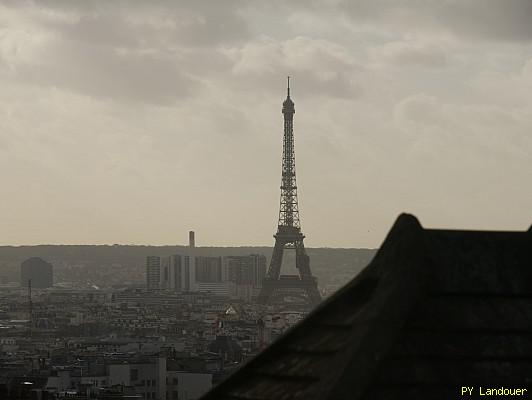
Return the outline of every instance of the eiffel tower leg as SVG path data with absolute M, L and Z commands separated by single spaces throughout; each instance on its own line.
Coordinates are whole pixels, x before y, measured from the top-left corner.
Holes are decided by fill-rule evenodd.
M 279 279 L 281 269 L 282 261 L 284 250 L 284 243 L 281 243 L 282 240 L 276 239 L 269 268 L 267 273 L 267 277 L 273 279 Z
M 306 254 L 304 246 L 302 241 L 298 241 L 295 245 L 296 253 L 296 267 L 302 280 L 303 279 L 313 276 L 311 274 L 309 256 Z
M 258 302 L 262 304 L 266 304 L 273 294 L 275 285 L 271 284 L 279 279 L 283 255 L 284 249 L 284 244 L 280 240 L 276 238 L 273 252 L 268 271 L 262 287 L 258 297 Z
M 308 297 L 311 303 L 316 305 L 317 304 L 321 301 L 321 296 L 318 289 L 317 285 L 315 281 L 314 281 L 308 285 L 305 290 Z
M 317 284 L 315 279 L 312 275 L 310 268 L 310 259 L 306 252 L 304 248 L 303 241 L 296 243 L 296 266 L 299 272 L 301 280 L 309 282 L 305 287 L 305 291 L 309 300 L 313 304 L 318 304 L 321 300 L 321 296 L 317 287 Z

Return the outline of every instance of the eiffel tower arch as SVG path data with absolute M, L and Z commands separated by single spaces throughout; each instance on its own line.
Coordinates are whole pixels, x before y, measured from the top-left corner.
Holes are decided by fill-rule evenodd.
M 288 78 L 287 97 L 283 104 L 282 112 L 284 116 L 284 126 L 280 206 L 277 232 L 274 236 L 275 243 L 268 271 L 264 280 L 262 288 L 259 294 L 258 301 L 264 304 L 272 302 L 275 295 L 279 293 L 304 292 L 309 303 L 316 304 L 320 302 L 321 298 L 317 285 L 317 280 L 311 273 L 309 257 L 306 253 L 303 241 L 305 237 L 301 231 L 298 204 L 295 165 L 295 154 L 293 128 L 293 117 L 295 113 L 294 103 L 290 97 L 289 76 Z M 284 251 L 288 249 L 295 250 L 295 258 L 298 275 L 280 275 Z

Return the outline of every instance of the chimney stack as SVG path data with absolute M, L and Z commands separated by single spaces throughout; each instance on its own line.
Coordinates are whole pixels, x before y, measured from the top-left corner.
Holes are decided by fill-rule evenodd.
M 195 235 L 194 231 L 189 231 L 189 248 L 195 248 Z

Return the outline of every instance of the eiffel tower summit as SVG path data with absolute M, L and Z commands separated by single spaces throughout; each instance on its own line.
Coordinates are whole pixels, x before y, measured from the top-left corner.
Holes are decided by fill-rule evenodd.
M 258 298 L 259 303 L 272 303 L 281 295 L 302 293 L 310 304 L 316 304 L 320 302 L 321 298 L 317 285 L 317 279 L 311 274 L 309 257 L 306 253 L 303 241 L 305 237 L 301 231 L 298 204 L 295 165 L 295 154 L 293 128 L 293 117 L 295 113 L 294 103 L 290 97 L 290 78 L 288 76 L 287 97 L 283 104 L 282 112 L 284 116 L 284 126 L 280 206 L 277 232 L 274 236 L 275 242 L 273 253 L 267 274 L 263 282 L 263 286 Z M 281 275 L 281 269 L 284 250 L 295 250 L 295 258 L 298 275 Z

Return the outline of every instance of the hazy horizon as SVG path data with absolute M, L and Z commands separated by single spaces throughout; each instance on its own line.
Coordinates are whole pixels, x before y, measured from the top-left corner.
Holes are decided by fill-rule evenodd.
M 149 244 L 119 243 L 109 244 L 111 243 L 74 243 L 70 244 L 58 243 L 53 244 L 49 243 L 43 243 L 41 244 L 37 244 L 29 245 L 25 244 L 15 245 L 6 245 L 0 244 L 0 247 L 17 247 L 60 246 L 106 246 L 111 247 L 115 246 L 142 247 L 188 247 L 188 244 L 159 244 L 155 245 Z M 213 245 L 198 245 L 194 246 L 199 249 L 236 248 L 273 248 L 273 244 L 255 245 L 229 245 L 225 246 Z M 378 247 L 373 248 L 363 247 L 340 247 L 318 246 L 304 246 L 308 249 L 320 249 L 343 250 L 377 250 Z
M 188 230 L 195 230 L 198 244 L 213 247 L 273 246 L 278 215 L 283 125 L 281 105 L 286 95 L 286 76 L 291 75 L 291 95 L 295 103 L 294 130 L 301 225 L 307 247 L 352 248 L 378 248 L 400 212 L 413 213 L 426 228 L 527 230 L 532 221 L 532 1 L 463 0 L 439 1 L 338 0 L 279 2 L 241 1 L 76 1 L 8 1 L 0 4 L 0 168 L 0 245 L 148 243 L 155 246 L 188 241 Z

